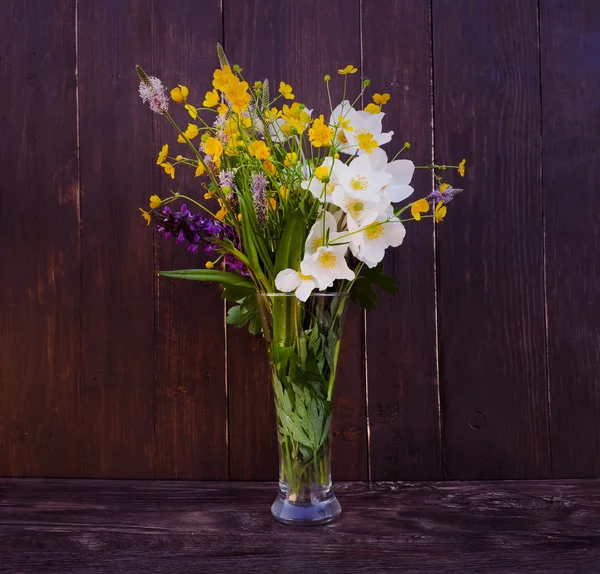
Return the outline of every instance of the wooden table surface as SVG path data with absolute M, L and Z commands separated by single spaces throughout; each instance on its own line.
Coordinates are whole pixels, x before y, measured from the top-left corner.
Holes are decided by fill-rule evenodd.
M 235 483 L 38 479 L 0 479 L 0 571 L 13 573 L 130 572 L 200 573 L 204 572 L 285 573 L 421 572 L 600 572 L 600 480 L 414 483 L 338 483 L 336 491 L 344 509 L 341 520 L 326 526 L 309 528 L 290 527 L 276 523 L 269 514 L 275 491 L 274 483 Z

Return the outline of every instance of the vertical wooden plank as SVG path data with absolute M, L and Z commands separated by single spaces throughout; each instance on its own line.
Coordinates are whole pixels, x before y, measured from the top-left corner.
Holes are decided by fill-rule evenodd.
M 467 190 L 450 205 L 447 220 L 438 226 L 438 244 L 440 357 L 445 471 L 449 479 L 518 478 L 548 477 L 551 472 L 545 355 L 545 330 L 543 273 L 542 202 L 540 174 L 540 86 L 536 0 L 506 0 L 502 2 L 481 2 L 477 0 L 433 0 L 435 154 L 437 162 L 468 158 L 468 175 L 464 181 L 455 173 L 449 175 L 453 184 Z
M 267 78 L 276 86 L 281 79 L 292 84 L 297 99 L 314 109 L 313 117 L 323 112 L 328 117 L 329 110 L 323 78 L 327 72 L 335 78 L 337 69 L 349 63 L 358 65 L 360 61 L 359 2 L 337 0 L 324 3 L 313 0 L 284 3 L 273 0 L 225 0 L 225 48 L 231 61 L 242 66 L 246 75 L 255 80 Z M 266 357 L 261 341 L 253 340 L 243 332 L 229 329 L 228 360 L 231 479 L 270 479 L 276 476 L 276 443 L 275 426 Z M 354 308 L 348 311 L 339 373 L 334 421 L 333 470 L 335 479 L 365 479 L 367 475 L 363 349 L 363 324 L 361 312 Z M 359 93 L 359 77 L 352 76 L 349 83 L 350 93 Z M 336 90 L 335 99 L 341 99 L 341 90 Z
M 138 206 L 146 206 L 152 185 L 153 161 L 151 113 L 138 98 L 135 63 L 150 69 L 151 51 L 151 1 L 135 0 L 130 2 L 78 0 L 80 140 L 83 281 L 82 308 L 82 350 L 83 372 L 81 393 L 83 448 L 83 475 L 99 477 L 154 477 L 154 297 L 153 256 L 150 232 L 139 218 Z
M 600 414 L 600 254 L 600 201 L 597 190 L 600 160 L 600 19 L 600 4 L 591 0 L 575 2 L 551 0 L 540 3 L 541 58 L 542 68 L 542 144 L 547 270 L 548 353 L 551 400 L 551 433 L 555 477 L 596 477 L 600 475 L 600 438 L 597 433 Z
M 50 0 L 46 2 L 27 2 L 8 0 L 0 4 L 0 98 L 3 110 L 0 162 L 4 167 L 0 195 L 0 332 L 0 475 L 27 476 L 77 476 L 80 465 L 78 417 L 80 256 L 79 245 L 79 197 L 78 193 L 75 10 L 75 0 Z
M 156 478 L 221 480 L 228 478 L 227 425 L 227 403 L 225 373 L 224 303 L 217 285 L 166 279 L 160 279 L 159 296 L 156 401 Z M 189 102 L 200 107 L 212 80 L 212 73 L 217 65 L 216 45 L 221 39 L 222 18 L 220 0 L 199 3 L 192 0 L 173 0 L 168 3 L 154 3 L 153 26 L 153 73 L 158 76 L 171 88 L 182 83 L 190 88 Z M 155 171 L 155 191 L 161 198 L 169 195 L 168 188 L 174 189 L 199 201 L 203 201 L 202 179 L 195 178 L 193 168 L 177 167 L 174 183 L 157 165 Z M 204 254 L 192 254 L 182 246 L 166 242 L 163 237 L 156 234 L 159 269 L 203 268 L 207 258 Z M 175 130 L 162 117 L 156 116 L 155 154 L 168 142 L 173 154 L 191 155 L 186 145 L 177 143 Z M 171 112 L 178 124 L 185 128 L 192 120 L 183 107 L 171 102 Z M 187 202 L 189 210 L 195 211 L 194 206 Z
M 435 287 L 433 229 L 430 220 L 407 223 L 407 236 L 401 248 L 388 250 L 385 261 L 385 270 L 397 279 L 401 291 L 395 298 L 382 293 L 377 311 L 367 314 L 367 335 L 371 478 L 375 480 L 433 480 L 442 478 L 441 448 L 436 359 Z M 393 143 L 385 145 L 390 161 L 407 140 L 411 143 L 410 150 L 401 155 L 422 166 L 432 162 L 432 112 L 430 12 L 428 3 L 408 0 L 363 0 L 363 51 L 364 73 L 372 82 L 364 103 L 376 92 L 390 92 L 391 100 L 385 107 L 384 127 L 394 131 Z M 431 176 L 425 171 L 417 171 L 413 180 L 414 198 L 428 194 L 431 190 Z

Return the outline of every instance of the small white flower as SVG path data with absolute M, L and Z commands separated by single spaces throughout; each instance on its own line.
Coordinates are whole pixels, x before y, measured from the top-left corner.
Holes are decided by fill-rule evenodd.
M 389 199 L 383 192 L 378 202 L 369 201 L 353 197 L 346 193 L 340 185 L 335 192 L 335 202 L 347 216 L 348 219 L 352 219 L 358 226 L 362 226 L 372 223 L 380 214 L 385 212 L 390 205 Z
M 366 150 L 359 148 L 359 136 L 364 135 L 370 135 L 375 142 L 380 146 L 390 141 L 394 132 L 383 132 L 382 121 L 385 114 L 381 112 L 377 114 L 371 114 L 367 112 L 350 109 L 346 114 L 345 119 L 350 125 L 352 129 L 344 129 L 343 136 L 340 140 L 342 146 L 340 152 L 350 155 L 359 154 L 359 155 L 368 154 Z
M 350 248 L 354 256 L 371 268 L 376 266 L 383 258 L 387 247 L 398 247 L 402 242 L 406 234 L 406 230 L 397 217 L 391 217 L 390 221 L 386 221 L 390 218 L 390 212 L 378 215 L 374 222 L 366 226 L 361 227 L 349 219 L 348 224 L 348 228 L 349 232 L 355 232 L 350 235 Z
M 139 94 L 143 101 L 148 103 L 152 111 L 156 113 L 163 114 L 168 111 L 168 106 L 169 100 L 165 89 L 160 79 L 150 76 L 151 77 L 145 76 L 148 82 L 141 81 L 139 87 Z
M 347 246 L 320 246 L 313 255 L 305 256 L 303 263 L 303 269 L 309 274 L 315 278 L 321 290 L 331 286 L 336 279 L 340 279 L 353 280 L 355 276 L 354 272 L 348 267 L 345 257 Z
M 276 277 L 275 281 L 275 285 L 278 290 L 282 292 L 290 292 L 294 291 L 297 298 L 304 302 L 306 301 L 314 289 L 318 288 L 318 284 L 315 278 L 308 274 L 303 273 L 306 269 L 303 261 L 299 272 L 290 268 L 282 270 Z
M 335 241 L 341 234 L 337 232 L 337 222 L 335 217 L 328 211 L 324 211 L 313 225 L 309 233 L 305 243 L 305 256 L 313 255 L 323 244 L 325 237 L 328 237 L 330 242 Z
M 369 156 L 373 171 L 384 171 L 392 176 L 389 183 L 385 186 L 384 191 L 391 202 L 399 202 L 410 196 L 414 190 L 410 183 L 414 173 L 415 168 L 413 162 L 405 159 L 388 162 L 387 153 L 383 150 L 377 147 Z
M 351 197 L 356 199 L 378 203 L 382 196 L 380 192 L 383 187 L 389 184 L 392 178 L 391 174 L 384 171 L 375 171 L 372 166 L 370 156 L 364 155 L 356 158 L 347 165 L 338 160 L 334 161 L 333 174 L 336 180 L 346 193 Z M 339 206 L 341 200 L 336 196 L 336 189 L 333 189 L 331 202 Z
M 309 166 L 305 164 L 302 167 L 302 172 L 305 180 L 301 182 L 301 187 L 304 189 L 308 189 L 315 198 L 321 201 L 331 201 L 331 194 L 338 184 L 333 174 L 332 173 L 328 183 L 325 183 L 312 174 Z M 333 157 L 326 157 L 321 165 L 322 166 L 327 167 L 329 173 L 331 173 L 331 169 L 333 162 Z

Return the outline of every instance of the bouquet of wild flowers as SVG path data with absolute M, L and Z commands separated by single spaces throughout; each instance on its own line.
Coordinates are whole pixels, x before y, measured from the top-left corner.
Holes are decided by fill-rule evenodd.
M 286 505 L 314 499 L 315 486 L 328 484 L 328 442 L 330 434 L 331 400 L 341 336 L 340 323 L 346 297 L 333 294 L 349 294 L 367 310 L 376 305 L 375 285 L 395 293 L 396 282 L 383 274 L 381 262 L 387 248 L 400 246 L 406 234 L 404 223 L 433 217 L 438 223 L 446 216 L 447 205 L 459 190 L 443 182 L 437 171 L 455 167 L 464 176 L 465 160 L 457 166 L 419 165 L 433 174 L 437 187 L 421 199 L 398 205 L 414 193 L 410 183 L 416 166 L 409 159 L 396 159 L 411 146 L 405 142 L 391 162 L 381 145 L 391 141 L 393 133 L 382 130 L 383 109 L 391 95 L 375 93 L 364 110 L 354 109 L 369 86 L 367 79 L 353 102 L 346 99 L 346 78 L 358 70 L 350 65 L 337 71 L 344 78 L 342 102 L 333 107 L 329 74 L 324 78 L 330 105 L 327 118 L 295 100 L 292 87 L 281 81 L 275 96 L 267 80 L 249 85 L 238 66 L 230 66 L 219 45 L 220 68 L 213 73 L 212 87 L 199 107 L 188 100 L 189 89 L 181 84 L 171 90 L 171 100 L 183 106 L 191 118 L 183 129 L 168 112 L 169 101 L 162 83 L 139 68 L 141 98 L 171 123 L 183 148 L 175 152 L 165 143 L 156 161 L 172 179 L 180 167 L 193 169 L 197 177 L 203 176 L 204 202 L 180 193 L 150 198 L 150 211 L 141 210 L 144 219 L 155 224 L 159 233 L 196 252 L 201 248 L 212 257 L 204 269 L 160 272 L 164 276 L 222 283 L 224 297 L 231 302 L 227 321 L 256 333 L 262 330 L 267 340 L 273 373 L 282 465 L 281 470 Z

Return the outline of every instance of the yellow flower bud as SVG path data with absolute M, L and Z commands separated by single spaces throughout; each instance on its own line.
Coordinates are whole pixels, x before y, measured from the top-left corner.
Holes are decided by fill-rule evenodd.
M 187 97 L 189 93 L 187 86 L 179 85 L 171 90 L 171 97 L 175 102 L 180 104 L 185 103 Z
M 162 203 L 162 202 L 161 198 L 157 195 L 154 195 L 150 196 L 149 204 L 151 209 L 159 208 Z
M 208 269 L 212 269 L 214 267 L 214 263 L 212 261 L 208 261 L 205 263 L 205 267 Z

